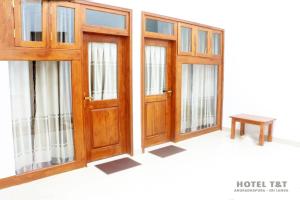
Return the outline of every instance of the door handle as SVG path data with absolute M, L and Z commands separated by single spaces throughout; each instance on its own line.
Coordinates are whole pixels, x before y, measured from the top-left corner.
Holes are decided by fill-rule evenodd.
M 173 91 L 171 90 L 163 90 L 163 93 L 172 94 Z
M 84 97 L 84 100 L 87 100 L 92 101 L 93 99 L 93 97 Z

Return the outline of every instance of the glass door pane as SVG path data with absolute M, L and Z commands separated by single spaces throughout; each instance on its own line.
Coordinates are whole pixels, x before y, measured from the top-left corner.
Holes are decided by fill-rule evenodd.
M 191 28 L 181 27 L 181 38 L 180 42 L 181 46 L 181 51 L 184 52 L 191 52 L 192 50 L 192 30 Z
M 22 33 L 22 40 L 25 41 L 41 41 L 43 40 L 42 35 L 42 25 L 43 27 L 42 20 L 42 0 L 22 0 L 21 3 Z
M 217 121 L 216 114 L 217 116 L 217 89 L 218 69 L 218 65 L 192 64 L 182 64 L 181 102 L 181 133 L 191 132 L 215 126 Z
M 57 42 L 62 43 L 74 43 L 75 39 L 74 38 L 74 30 L 75 32 L 74 26 L 75 10 L 74 8 L 70 8 L 59 6 L 57 8 L 57 17 L 56 21 L 57 25 Z
M 220 55 L 221 53 L 221 35 L 218 33 L 213 33 L 212 36 L 212 54 L 215 55 Z
M 14 140 L 15 170 L 17 174 L 26 172 L 41 168 L 73 161 L 74 157 L 73 132 L 72 107 L 71 63 L 72 62 L 66 61 L 9 61 L 9 74 L 10 96 L 12 131 Z
M 206 31 L 200 31 L 199 29 L 198 34 L 198 42 L 197 53 L 206 54 L 207 54 L 207 43 L 208 39 L 207 41 L 208 32 Z
M 145 94 L 148 95 L 158 95 L 163 94 L 165 89 L 166 89 L 166 47 L 154 46 L 145 46 Z
M 88 66 L 89 88 L 89 96 L 94 100 L 98 100 L 117 99 L 117 95 L 118 91 L 117 86 L 118 81 L 117 76 L 118 78 L 117 55 L 117 45 L 118 44 L 114 43 L 89 42 L 88 45 Z

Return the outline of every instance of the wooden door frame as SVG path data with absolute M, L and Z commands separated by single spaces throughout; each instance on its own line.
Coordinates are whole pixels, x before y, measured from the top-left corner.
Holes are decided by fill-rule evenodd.
M 175 47 L 173 57 L 173 67 L 176 68 L 174 75 L 174 86 L 172 103 L 173 105 L 172 111 L 174 113 L 175 118 L 172 123 L 172 137 L 171 141 L 176 142 L 201 135 L 207 133 L 222 129 L 223 98 L 224 66 L 224 30 L 220 28 L 207 25 L 170 17 L 147 12 L 142 12 L 142 21 L 141 54 L 141 109 L 142 117 L 141 115 L 142 149 L 143 153 L 145 148 L 144 141 L 144 132 L 145 128 L 144 121 L 144 59 L 145 38 L 149 38 L 164 39 L 164 40 L 173 41 Z M 175 100 L 177 99 L 181 99 L 181 76 L 180 71 L 182 63 L 195 64 L 201 63 L 212 64 L 218 64 L 218 85 L 217 108 L 217 126 L 185 134 L 180 134 L 180 124 L 181 100 Z M 209 52 L 208 55 L 197 54 L 197 30 L 207 30 L 209 35 L 213 32 L 221 33 L 221 56 L 212 56 Z M 146 18 L 154 19 L 174 23 L 174 27 L 178 27 L 176 31 L 173 36 L 147 32 L 145 29 L 145 22 Z M 180 52 L 180 29 L 181 25 L 192 28 L 192 52 L 187 53 Z
M 170 136 L 169 141 L 174 141 L 175 136 L 174 133 L 174 119 L 173 119 L 175 111 L 174 109 L 176 92 L 175 84 L 175 68 L 171 67 L 176 64 L 176 55 L 177 47 L 176 49 L 177 27 L 177 23 L 173 21 L 159 15 L 153 15 L 142 11 L 141 29 L 142 27 L 141 48 L 141 66 L 140 70 L 141 74 L 141 80 L 140 84 L 141 86 L 140 90 L 141 100 L 141 144 L 142 152 L 144 153 L 145 148 L 150 146 L 145 146 L 145 135 L 146 137 L 145 128 L 145 72 L 145 46 L 146 40 L 159 41 L 169 43 L 171 50 L 170 62 L 171 72 L 171 83 L 173 83 L 169 88 L 171 87 L 173 92 L 171 97 L 170 122 Z M 169 22 L 174 23 L 174 35 L 166 35 L 147 32 L 145 29 L 145 23 L 146 18 L 154 19 Z M 156 143 L 152 145 L 157 145 Z
M 12 4 L 12 0 L 5 0 L 1 3 L 0 12 L 0 60 L 7 61 L 31 61 L 35 60 L 48 61 L 72 61 L 72 80 L 75 79 L 79 81 L 72 81 L 72 86 L 75 90 L 72 96 L 73 96 L 73 108 L 76 107 L 77 111 L 74 115 L 74 123 L 78 125 L 75 131 L 74 129 L 74 144 L 75 156 L 74 161 L 64 164 L 43 168 L 18 175 L 11 176 L 0 179 L 0 189 L 28 182 L 45 177 L 69 171 L 75 169 L 85 167 L 87 163 L 86 154 L 85 137 L 83 127 L 83 100 L 84 98 L 81 77 L 82 79 L 82 51 L 79 49 L 73 49 L 69 47 L 58 49 L 51 48 L 49 37 L 50 26 L 47 28 L 45 41 L 45 45 L 40 46 L 38 45 L 31 49 L 31 45 L 19 45 L 15 43 L 15 39 L 13 34 L 15 26 L 14 9 Z M 128 152 L 132 157 L 133 153 L 132 119 L 132 10 L 124 8 L 79 0 L 74 0 L 70 3 L 78 5 L 81 8 L 78 14 L 81 22 L 83 17 L 81 11 L 84 7 L 89 6 L 98 9 L 106 9 L 112 12 L 117 11 L 125 13 L 128 18 L 126 33 L 121 34 L 117 31 L 102 31 L 103 34 L 117 35 L 121 35 L 125 38 L 126 52 L 125 60 L 127 68 L 127 75 L 126 80 L 129 84 L 128 97 L 126 100 L 128 106 L 126 111 L 130 114 L 127 120 L 128 130 L 128 141 L 127 148 Z M 79 39 L 80 47 L 82 44 L 82 37 L 84 30 L 83 29 L 83 25 L 81 24 L 79 35 L 80 41 Z M 99 32 L 91 28 L 86 32 Z M 52 18 L 48 16 L 47 19 Z M 16 2 L 20 0 L 15 0 Z M 76 101 L 74 98 L 76 96 Z
M 128 105 L 126 98 L 128 98 L 128 94 L 125 92 L 129 90 L 129 86 L 126 80 L 127 72 L 125 60 L 123 55 L 126 55 L 125 44 L 126 38 L 121 36 L 109 35 L 90 33 L 84 33 L 83 36 L 82 56 L 83 86 L 83 94 L 85 97 L 89 97 L 88 91 L 89 87 L 88 72 L 88 51 L 87 44 L 90 42 L 106 42 L 117 43 L 117 60 L 118 64 L 117 77 L 118 82 L 117 87 L 117 94 L 118 92 L 117 99 L 99 100 L 102 108 L 104 109 L 108 109 L 105 105 L 113 104 L 118 106 L 120 110 L 119 115 L 119 134 L 125 136 L 119 139 L 122 139 L 121 144 L 125 145 L 120 147 L 122 152 L 116 154 L 131 153 L 127 148 L 130 144 L 130 141 L 128 135 L 128 127 L 127 118 L 129 118 L 128 113 L 126 113 L 126 108 Z M 92 157 L 91 153 L 92 149 L 91 146 L 92 135 L 91 137 L 92 131 L 90 130 L 91 126 L 91 122 L 87 112 L 89 111 L 85 107 L 84 114 L 84 130 L 86 138 L 86 148 L 87 162 L 98 160 L 112 156 L 101 155 L 104 153 L 99 154 L 100 152 L 98 154 L 100 158 L 96 158 Z M 88 106 L 88 100 L 84 100 L 83 103 L 84 107 Z M 116 151 L 109 148 L 108 147 L 107 152 Z M 116 102 L 120 102 L 117 105 Z

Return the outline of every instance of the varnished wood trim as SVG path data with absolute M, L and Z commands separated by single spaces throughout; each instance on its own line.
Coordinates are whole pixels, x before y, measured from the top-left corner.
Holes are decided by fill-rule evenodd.
M 130 26 L 129 21 L 130 17 L 129 16 L 131 13 L 118 10 L 113 10 L 101 7 L 97 7 L 81 5 L 81 16 L 82 30 L 86 32 L 101 33 L 109 34 L 114 35 L 122 35 L 127 36 L 129 33 Z M 101 26 L 86 24 L 86 18 L 85 20 L 86 13 L 85 15 L 86 9 L 94 10 L 96 11 L 100 11 L 113 14 L 121 15 L 125 16 L 125 29 L 115 28 L 111 27 Z
M 48 20 L 48 1 L 42 1 L 42 41 L 23 41 L 22 38 L 22 26 L 21 7 L 21 0 L 15 0 L 14 16 L 15 20 L 15 44 L 16 46 L 29 47 L 46 47 L 46 42 L 48 39 L 48 29 L 49 25 Z
M 81 168 L 86 166 L 86 162 L 84 161 L 76 161 L 72 162 L 60 165 L 50 167 L 37 170 L 22 174 L 8 177 L 0 179 L 0 189 L 1 189 L 21 184 L 29 182 L 46 177 L 57 174 L 65 172 L 76 169 Z
M 63 2 L 57 1 L 59 2 L 50 2 L 50 18 L 51 30 L 50 34 L 52 34 L 50 43 L 52 48 L 60 48 L 69 49 L 67 48 L 74 49 L 79 49 L 80 47 L 80 39 L 81 41 L 80 34 L 80 29 L 81 25 L 80 16 L 80 6 L 77 4 L 67 2 Z M 61 7 L 72 8 L 74 9 L 74 43 L 61 43 L 57 42 L 57 7 Z

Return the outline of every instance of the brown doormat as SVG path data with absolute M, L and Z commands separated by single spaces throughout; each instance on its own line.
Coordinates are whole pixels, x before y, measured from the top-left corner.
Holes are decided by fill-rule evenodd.
M 170 145 L 162 148 L 160 148 L 149 152 L 151 153 L 162 158 L 164 158 L 184 151 L 187 150 L 173 145 Z
M 129 158 L 124 158 L 116 160 L 94 166 L 101 170 L 107 174 L 111 174 L 117 172 L 141 165 L 141 164 Z

